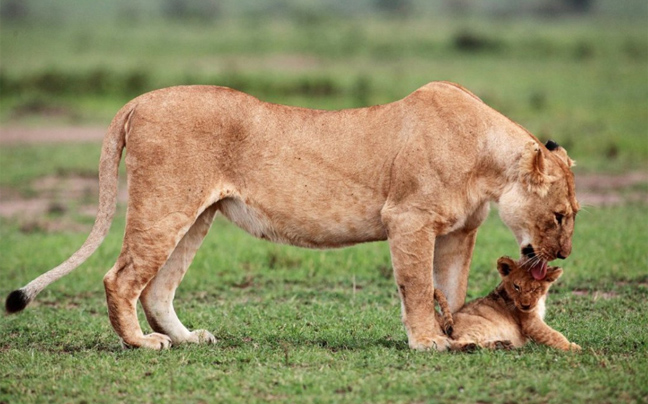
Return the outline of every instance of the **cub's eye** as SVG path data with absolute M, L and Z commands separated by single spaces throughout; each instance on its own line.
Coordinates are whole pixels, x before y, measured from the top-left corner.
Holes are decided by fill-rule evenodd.
M 520 287 L 516 284 L 513 285 L 515 290 L 518 292 L 520 292 Z
M 559 213 L 555 213 L 555 218 L 558 224 L 561 225 L 563 221 L 564 217 L 564 215 Z

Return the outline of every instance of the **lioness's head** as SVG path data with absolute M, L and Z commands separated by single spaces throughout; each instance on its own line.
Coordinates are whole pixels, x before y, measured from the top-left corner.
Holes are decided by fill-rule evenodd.
M 517 262 L 508 257 L 501 257 L 497 263 L 497 267 L 502 279 L 502 284 L 507 294 L 513 301 L 517 309 L 524 312 L 528 312 L 533 311 L 542 297 L 546 295 L 552 283 L 562 275 L 562 269 L 557 267 L 548 267 L 545 276 L 542 280 L 538 280 L 532 275 L 528 269 L 524 268 Z
M 512 162 L 512 167 L 516 172 L 516 178 L 504 191 L 499 201 L 499 210 L 502 221 L 513 231 L 521 250 L 521 257 L 526 268 L 530 270 L 536 279 L 543 279 L 547 272 L 547 262 L 557 258 L 564 259 L 571 253 L 575 217 L 580 207 L 575 196 L 574 179 L 570 167 L 574 164 L 564 149 L 554 142 L 550 141 L 545 145 L 531 141 L 526 146 L 518 162 Z

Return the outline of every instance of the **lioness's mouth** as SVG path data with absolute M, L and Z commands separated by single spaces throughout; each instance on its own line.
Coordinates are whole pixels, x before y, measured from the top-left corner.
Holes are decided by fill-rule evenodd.
M 531 244 L 530 244 L 522 248 L 521 252 L 523 256 L 525 256 L 530 264 L 530 268 L 529 269 L 534 279 L 539 280 L 543 280 L 546 276 L 548 265 L 548 261 L 537 257 L 533 247 Z
M 536 255 L 533 246 L 530 244 L 526 245 L 528 246 L 523 247 L 521 251 L 522 255 L 528 257 L 526 258 L 531 259 L 535 258 Z
M 531 273 L 535 280 L 543 280 L 546 276 L 548 264 L 546 260 L 540 260 L 537 264 L 532 267 L 531 268 Z

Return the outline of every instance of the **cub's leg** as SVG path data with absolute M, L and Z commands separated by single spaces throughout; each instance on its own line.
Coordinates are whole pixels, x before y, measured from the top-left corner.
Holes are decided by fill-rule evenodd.
M 206 330 L 196 330 L 191 332 L 179 321 L 173 306 L 175 291 L 181 282 L 198 249 L 212 224 L 215 215 L 218 209 L 216 203 L 204 211 L 181 240 L 167 261 L 142 292 L 140 299 L 149 324 L 154 331 L 164 334 L 170 337 L 173 344 L 188 342 L 197 343 L 216 343 L 216 338 Z
M 515 345 L 509 340 L 497 340 L 493 341 L 490 341 L 484 342 L 481 346 L 488 349 L 499 350 L 510 350 L 515 349 Z
M 432 348 L 444 352 L 449 346 L 449 339 L 443 335 L 440 327 L 435 318 L 433 274 L 434 233 L 433 224 L 428 215 L 407 211 L 393 211 L 383 212 L 383 221 L 387 228 L 391 255 L 395 278 L 400 294 L 402 305 L 402 319 L 407 332 L 410 348 L 422 350 Z
M 166 262 L 180 241 L 195 221 L 197 214 L 186 213 L 187 207 L 162 198 L 131 198 L 129 201 L 126 226 L 122 250 L 116 263 L 104 278 L 109 317 L 113 327 L 126 346 L 158 349 L 169 348 L 172 341 L 167 335 L 156 333 L 144 335 L 138 321 L 136 311 L 136 303 L 141 293 Z
M 446 296 L 451 312 L 456 312 L 464 305 L 467 287 L 469 271 L 478 228 L 488 215 L 489 206 L 486 202 L 466 221 L 465 227 L 443 236 L 437 237 L 435 245 L 434 258 L 434 279 L 435 287 L 439 288 Z
M 567 351 L 571 350 L 576 351 L 580 351 L 581 347 L 577 344 L 569 341 L 563 334 L 547 325 L 546 323 L 539 318 L 535 317 L 535 318 L 523 320 L 523 332 L 537 343 L 546 345 L 555 348 Z

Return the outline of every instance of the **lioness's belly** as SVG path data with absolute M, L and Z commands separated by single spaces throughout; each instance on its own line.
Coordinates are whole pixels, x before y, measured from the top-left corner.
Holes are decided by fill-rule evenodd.
M 273 241 L 306 247 L 322 248 L 339 247 L 362 242 L 387 239 L 380 213 L 386 201 L 394 147 L 381 136 L 371 130 L 375 128 L 363 120 L 343 119 L 335 113 L 318 112 L 313 115 L 301 110 L 292 110 L 288 116 L 269 112 L 262 114 L 261 124 L 246 121 L 244 128 L 237 129 L 246 135 L 241 139 L 228 134 L 227 143 L 210 154 L 223 156 L 223 150 L 231 151 L 232 158 L 224 158 L 220 167 L 224 180 L 235 189 L 231 196 L 219 202 L 221 212 L 233 222 L 253 235 Z
M 219 208 L 223 215 L 231 221 L 254 236 L 276 242 L 303 247 L 316 248 L 322 248 L 341 247 L 362 242 L 382 240 L 386 239 L 386 233 L 380 220 L 379 209 L 369 209 L 362 207 L 350 205 L 347 209 L 329 205 L 324 201 L 320 202 L 319 206 L 306 202 L 301 208 L 285 201 L 292 198 L 281 198 L 282 202 L 264 200 L 261 204 L 254 199 L 236 196 L 223 199 L 219 203 Z

